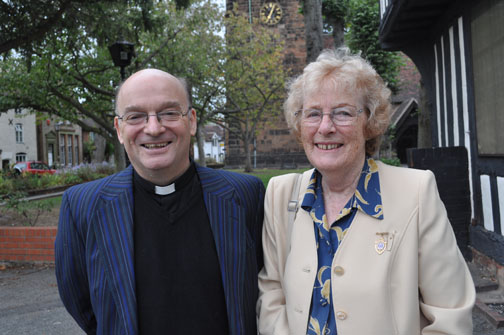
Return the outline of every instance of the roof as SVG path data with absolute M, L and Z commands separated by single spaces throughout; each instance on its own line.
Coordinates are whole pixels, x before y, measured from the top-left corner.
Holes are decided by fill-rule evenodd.
M 460 6 L 460 1 L 452 0 L 391 0 L 381 20 L 379 35 L 380 42 L 382 47 L 387 50 L 399 50 L 404 46 L 435 36 L 435 32 L 439 25 L 440 21 L 446 20 L 445 13 L 454 11 L 448 11 L 453 6 Z
M 208 142 L 212 141 L 215 134 L 220 139 L 224 139 L 224 130 L 221 126 L 214 124 L 208 124 L 204 126 L 203 134 L 204 132 L 205 136 L 205 141 Z
M 415 98 L 411 98 L 403 102 L 392 112 L 391 119 L 391 125 L 397 127 L 395 128 L 399 128 L 404 122 L 410 114 L 411 112 L 416 110 L 418 106 L 418 102 Z

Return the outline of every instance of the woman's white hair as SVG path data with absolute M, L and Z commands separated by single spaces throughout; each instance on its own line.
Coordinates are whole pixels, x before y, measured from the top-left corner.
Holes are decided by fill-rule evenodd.
M 381 135 L 386 131 L 390 121 L 391 104 L 389 100 L 391 92 L 372 66 L 358 54 L 352 54 L 347 47 L 334 50 L 324 50 L 315 61 L 305 67 L 303 73 L 289 83 L 288 88 L 288 97 L 284 104 L 285 117 L 289 126 L 299 138 L 300 133 L 299 120 L 295 113 L 302 109 L 305 97 L 309 96 L 320 90 L 323 84 L 329 82 L 333 84 L 335 88 L 340 87 L 351 94 L 360 95 L 364 104 L 364 109 L 368 116 L 365 132 L 366 139 L 366 154 L 373 155 L 379 147 Z

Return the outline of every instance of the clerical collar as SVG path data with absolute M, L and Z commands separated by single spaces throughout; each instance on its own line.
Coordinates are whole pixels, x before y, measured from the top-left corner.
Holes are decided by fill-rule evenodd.
M 156 185 L 147 180 L 143 178 L 133 169 L 133 180 L 136 185 L 144 190 L 150 194 L 154 194 L 162 196 L 168 195 L 180 190 L 184 188 L 189 182 L 196 172 L 195 164 L 191 161 L 189 168 L 179 177 L 175 181 L 170 184 L 166 186 L 162 186 Z
M 160 195 L 167 195 L 172 193 L 175 192 L 176 188 L 175 187 L 175 183 L 172 183 L 172 184 L 165 186 L 159 186 L 155 185 L 155 194 Z

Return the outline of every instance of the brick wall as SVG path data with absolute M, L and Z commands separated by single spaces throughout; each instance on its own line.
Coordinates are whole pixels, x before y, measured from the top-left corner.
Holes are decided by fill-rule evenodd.
M 39 262 L 43 263 L 50 262 L 54 262 L 54 244 L 56 236 L 57 227 L 0 227 L 0 262 Z
M 284 58 L 283 64 L 288 77 L 292 77 L 301 73 L 306 63 L 306 51 L 304 18 L 299 12 L 300 3 L 296 0 L 278 0 L 277 3 L 281 6 L 283 13 L 283 17 L 277 25 L 267 27 L 270 29 L 279 33 L 285 43 Z M 302 146 L 299 144 L 294 134 L 289 131 L 287 124 L 283 115 L 283 110 L 279 110 L 276 116 L 269 119 L 267 123 L 260 126 L 256 139 L 256 146 L 258 154 L 265 155 L 287 156 L 285 159 L 289 160 L 288 156 L 292 153 L 304 153 Z M 243 165 L 244 150 L 242 148 L 242 143 L 236 136 L 227 132 L 226 137 L 226 165 L 230 166 Z M 227 0 L 227 8 L 231 9 L 235 1 L 238 5 L 238 9 L 244 13 L 249 14 L 249 4 L 252 18 L 259 20 L 259 16 L 260 10 L 265 1 L 257 0 Z

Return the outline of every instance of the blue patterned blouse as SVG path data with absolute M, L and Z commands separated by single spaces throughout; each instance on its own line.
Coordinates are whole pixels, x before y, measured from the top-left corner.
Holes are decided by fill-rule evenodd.
M 332 311 L 331 292 L 331 267 L 334 256 L 358 210 L 377 219 L 383 219 L 383 213 L 377 164 L 373 159 L 368 157 L 365 161 L 355 193 L 341 211 L 334 222 L 329 225 L 325 212 L 321 182 L 322 176 L 316 169 L 313 173 L 301 206 L 304 210 L 308 212 L 313 220 L 317 244 L 318 268 L 313 290 L 311 312 L 307 333 L 309 335 L 336 335 L 336 320 Z

